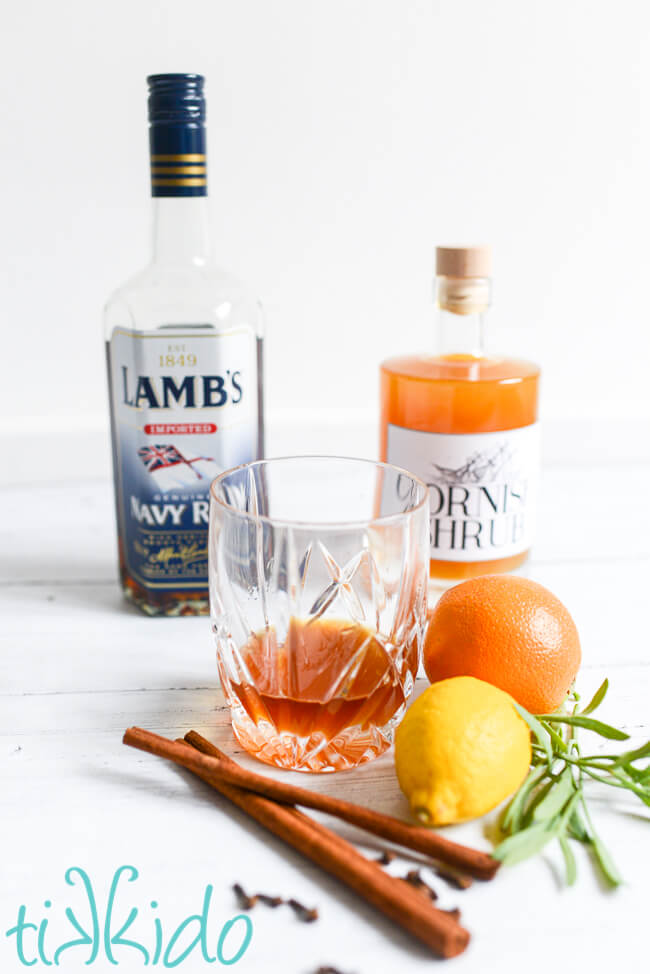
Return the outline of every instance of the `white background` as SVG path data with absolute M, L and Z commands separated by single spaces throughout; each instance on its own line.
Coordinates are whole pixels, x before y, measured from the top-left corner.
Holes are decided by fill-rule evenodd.
M 150 247 L 145 75 L 150 72 L 197 71 L 207 75 L 209 179 L 218 261 L 253 285 L 268 311 L 267 403 L 271 427 L 299 411 L 303 425 L 326 419 L 376 421 L 378 361 L 390 354 L 430 347 L 433 247 L 440 242 L 490 241 L 496 249 L 492 347 L 538 359 L 544 368 L 543 413 L 552 420 L 648 417 L 648 173 L 650 169 L 650 5 L 640 2 L 481 0 L 327 0 L 193 0 L 114 0 L 110 3 L 24 1 L 4 6 L 0 55 L 2 105 L 0 190 L 3 354 L 0 361 L 0 426 L 20 468 L 20 457 L 52 434 L 82 431 L 90 473 L 108 470 L 106 391 L 100 322 L 108 293 L 146 261 Z

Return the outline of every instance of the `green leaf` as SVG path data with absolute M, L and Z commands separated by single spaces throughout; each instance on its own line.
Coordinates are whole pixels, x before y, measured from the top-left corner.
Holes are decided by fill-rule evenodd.
M 577 868 L 575 858 L 568 839 L 566 833 L 559 835 L 559 843 L 565 861 L 566 877 L 566 882 L 568 886 L 572 886 L 576 880 L 577 874 Z
M 621 770 L 617 769 L 611 772 L 612 776 L 619 782 L 619 786 L 625 788 L 633 793 L 643 800 L 647 805 L 650 800 L 650 789 L 642 783 L 638 783 L 626 775 Z M 605 783 L 614 785 L 614 781 L 607 781 L 605 778 Z
M 525 804 L 530 794 L 540 783 L 548 772 L 548 766 L 544 765 L 531 771 L 510 802 L 502 818 L 501 827 L 504 834 L 519 830 L 523 819 Z
M 568 822 L 568 826 L 571 832 L 576 839 L 583 842 L 586 842 L 590 841 L 590 835 L 579 810 L 580 809 L 574 808 Z
M 620 766 L 638 783 L 643 784 L 650 783 L 650 768 L 638 769 L 632 765 L 627 763 Z
M 520 824 L 520 828 L 526 828 L 532 824 L 534 813 L 539 804 L 544 801 L 554 785 L 555 779 L 552 777 L 540 787 L 529 802 Z
M 603 700 L 609 688 L 609 683 L 607 678 L 606 678 L 594 695 L 588 706 L 581 711 L 581 715 L 584 716 L 589 714 L 596 710 Z
M 650 791 L 646 786 L 638 785 L 633 781 L 617 770 L 610 771 L 609 776 L 600 775 L 590 767 L 585 765 L 581 768 L 585 774 L 603 784 L 632 792 L 640 798 L 646 805 L 650 805 Z
M 534 824 L 502 841 L 495 849 L 491 855 L 500 860 L 503 864 L 512 865 L 532 856 L 539 852 L 544 846 L 556 836 L 556 829 L 552 827 L 546 822 Z
M 624 740 L 629 739 L 629 735 L 617 728 L 590 717 L 585 717 L 581 715 L 551 715 L 541 715 L 539 719 L 553 723 L 557 722 L 584 728 L 592 731 L 603 737 L 614 740 Z
M 580 799 L 584 800 L 583 797 L 582 788 L 575 790 L 573 795 L 563 809 L 558 821 L 557 830 L 563 832 L 565 829 L 577 804 Z
M 567 802 L 576 792 L 576 788 L 570 768 L 566 767 L 556 780 L 552 782 L 552 786 L 546 794 L 533 810 L 532 822 L 547 821 L 553 818 L 563 809 Z
M 594 833 L 591 844 L 596 858 L 605 877 L 611 885 L 616 886 L 620 885 L 623 881 L 621 876 L 608 850 L 600 838 Z
M 643 758 L 650 757 L 650 740 L 643 745 L 633 750 L 625 752 L 614 759 L 613 766 L 617 766 L 632 762 Z
M 549 766 L 553 763 L 553 755 L 549 736 L 537 719 L 517 703 L 513 700 L 513 704 L 516 710 L 522 718 L 528 725 L 538 742 L 544 749 Z
M 564 753 L 567 751 L 567 744 L 562 736 L 553 728 L 551 724 L 545 723 L 540 721 L 541 725 L 544 729 L 550 735 L 551 743 L 559 752 Z

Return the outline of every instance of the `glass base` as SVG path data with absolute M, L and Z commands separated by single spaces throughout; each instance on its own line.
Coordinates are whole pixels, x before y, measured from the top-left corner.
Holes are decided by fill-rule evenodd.
M 250 755 L 265 763 L 279 768 L 310 773 L 328 773 L 351 769 L 378 757 L 391 746 L 395 729 L 403 713 L 403 708 L 383 727 L 348 727 L 329 740 L 323 734 L 315 733 L 307 737 L 300 737 L 291 733 L 281 732 L 265 720 L 255 724 L 243 708 L 238 707 L 231 710 L 233 732 L 241 745 Z

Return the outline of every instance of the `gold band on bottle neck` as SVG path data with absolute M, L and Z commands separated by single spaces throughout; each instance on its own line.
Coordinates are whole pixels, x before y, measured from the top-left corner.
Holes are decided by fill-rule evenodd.
M 490 303 L 490 278 L 453 278 L 440 275 L 437 279 L 437 291 L 436 296 L 438 307 L 456 314 L 465 315 L 480 313 L 486 311 Z

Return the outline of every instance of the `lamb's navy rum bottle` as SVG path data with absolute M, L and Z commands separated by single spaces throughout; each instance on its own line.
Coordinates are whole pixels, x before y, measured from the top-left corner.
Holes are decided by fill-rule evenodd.
M 223 470 L 263 456 L 262 361 L 262 315 L 259 303 L 238 282 L 212 265 L 208 230 L 204 78 L 195 74 L 167 74 L 148 77 L 152 197 L 154 210 L 152 263 L 112 295 L 105 309 L 105 322 L 120 573 L 125 595 L 149 614 L 202 614 L 208 611 L 207 551 L 209 492 L 212 479 Z

